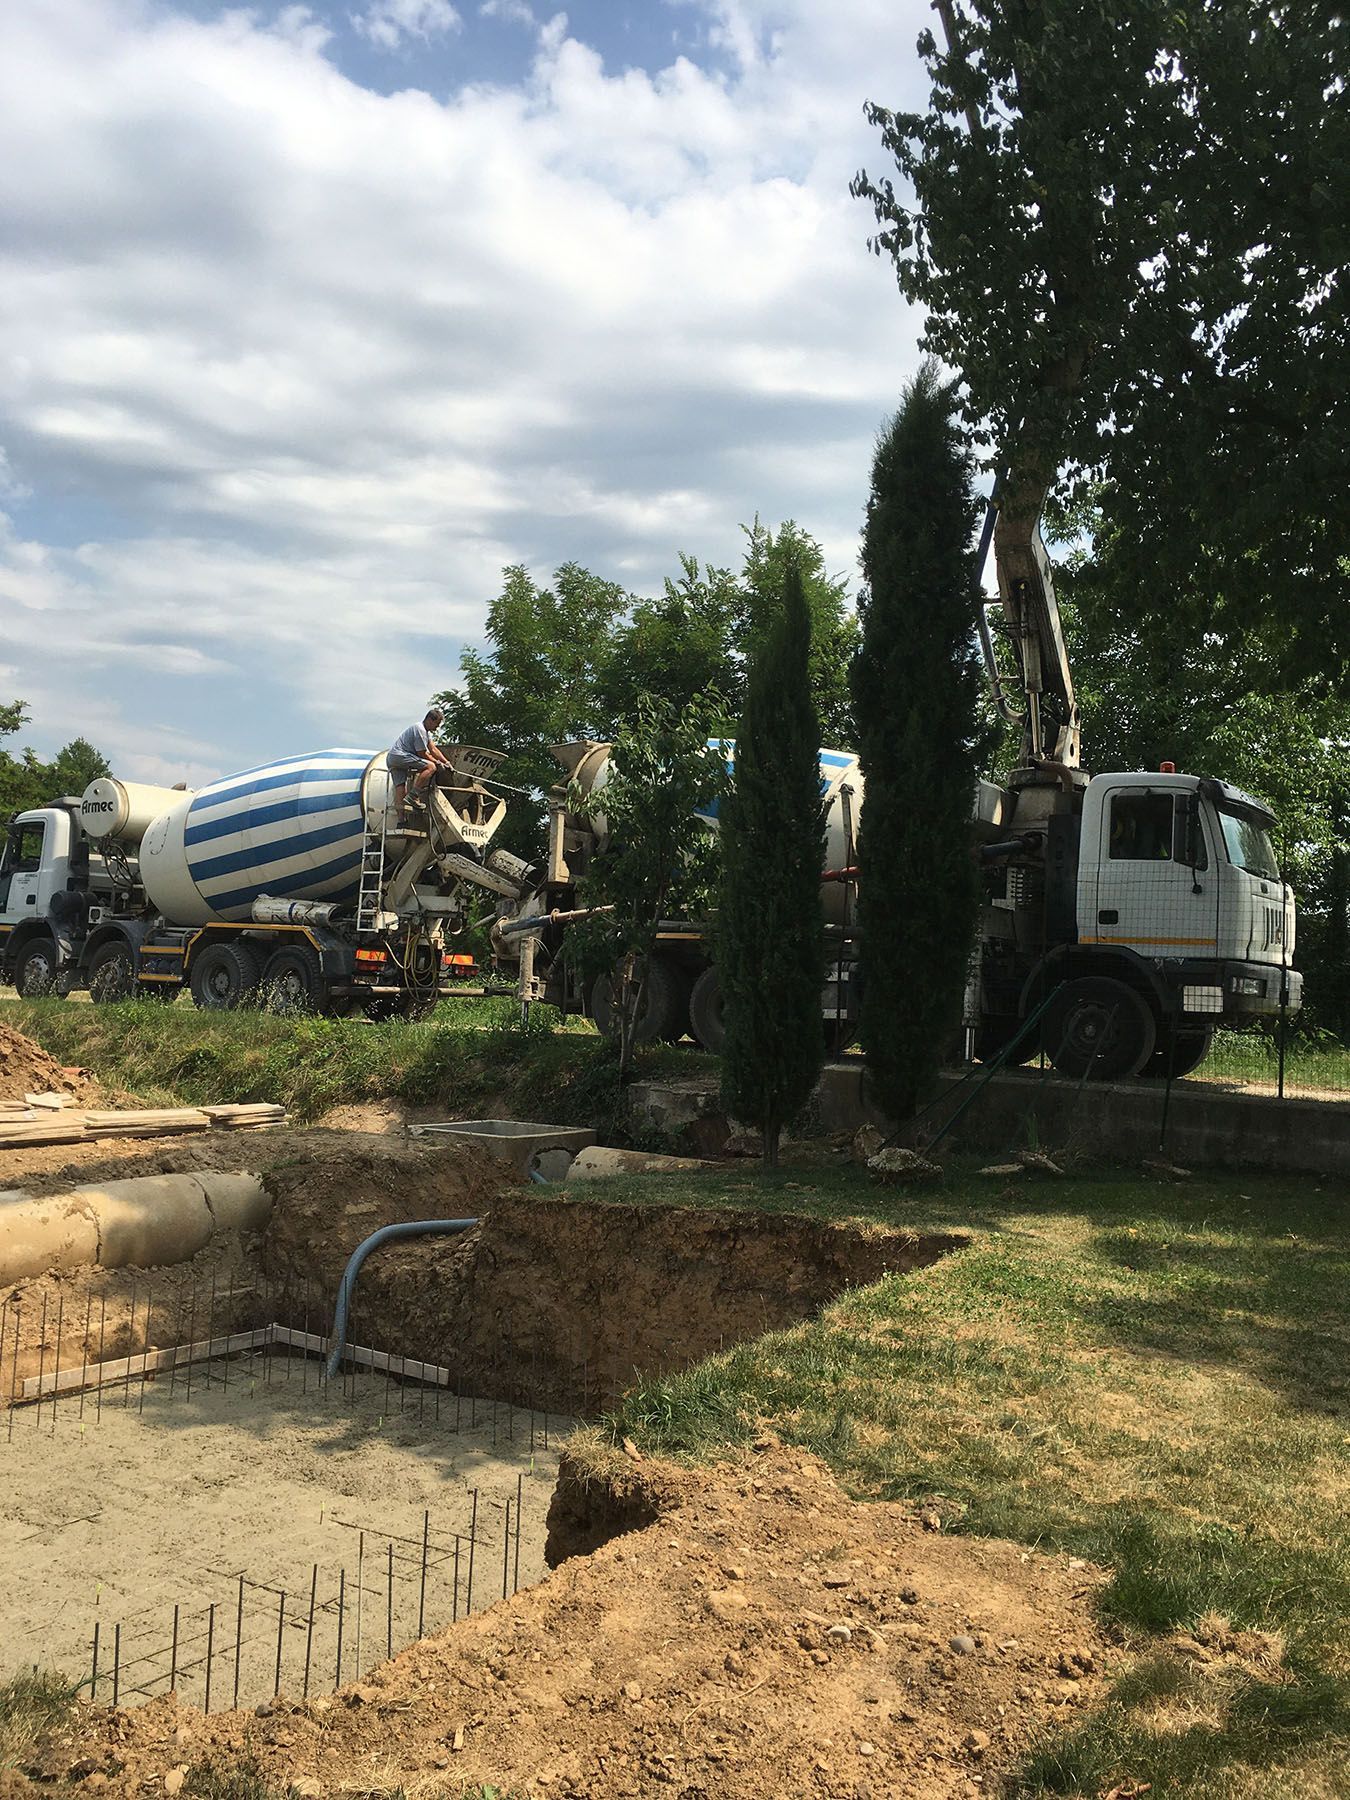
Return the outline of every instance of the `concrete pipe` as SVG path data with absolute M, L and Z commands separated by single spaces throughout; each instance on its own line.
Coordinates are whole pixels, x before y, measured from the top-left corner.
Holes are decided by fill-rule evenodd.
M 259 1178 L 253 1174 L 209 1171 L 194 1175 L 136 1177 L 39 1199 L 17 1192 L 0 1204 L 0 1287 L 54 1269 L 98 1266 L 109 1268 L 161 1266 L 190 1260 L 219 1231 L 240 1232 L 262 1228 L 270 1215 L 271 1202 Z
M 672 1173 L 715 1170 L 724 1165 L 707 1160 L 599 1147 L 583 1149 L 572 1162 L 567 1178 L 569 1182 L 587 1179 L 598 1179 L 646 1173 Z
M 75 1195 L 67 1194 L 38 1199 L 19 1194 L 0 1206 L 0 1287 L 35 1276 L 51 1269 L 66 1270 L 95 1264 L 98 1259 L 99 1235 L 93 1216 Z

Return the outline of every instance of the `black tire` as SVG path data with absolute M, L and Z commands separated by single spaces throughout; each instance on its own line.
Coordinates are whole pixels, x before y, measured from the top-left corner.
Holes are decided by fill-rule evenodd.
M 43 934 L 32 939 L 21 952 L 15 969 L 14 982 L 17 993 L 21 998 L 30 999 L 61 996 L 65 993 L 59 979 L 59 953 L 55 940 Z
M 1014 1018 L 988 1016 L 981 1021 L 976 1030 L 975 1043 L 975 1057 L 981 1062 L 990 1062 L 1010 1043 L 1023 1022 Z M 1038 1054 L 1041 1047 L 1041 1027 L 1032 1027 L 1016 1044 L 1004 1061 L 1003 1067 L 1012 1067 L 1026 1064 Z
M 130 945 L 123 940 L 109 940 L 93 953 L 88 966 L 88 986 L 91 1002 L 98 1004 L 111 1004 L 134 997 L 137 991 L 135 956 Z
M 684 1035 L 688 1014 L 688 988 L 682 971 L 666 958 L 655 956 L 649 960 L 642 986 L 633 1039 L 639 1045 L 669 1040 Z M 619 1031 L 617 1008 L 614 1003 L 614 983 L 611 974 L 601 974 L 592 985 L 587 1013 L 604 1036 L 616 1039 Z
M 857 1022 L 844 1017 L 837 1018 L 826 1014 L 822 1019 L 826 1059 L 840 1057 L 857 1041 Z
M 716 966 L 709 965 L 695 981 L 690 995 L 689 1010 L 692 1035 L 704 1049 L 714 1054 L 720 1054 L 725 1038 L 724 998 Z
M 269 1012 L 289 1016 L 322 1012 L 324 1006 L 325 990 L 318 954 L 308 945 L 295 945 L 274 951 L 263 967 L 260 989 L 263 1007 Z
M 233 1010 L 252 1003 L 258 995 L 261 970 L 260 958 L 250 945 L 225 942 L 206 945 L 194 959 L 189 978 L 189 986 L 194 1004 L 202 1010 Z
M 1157 1041 L 1157 1024 L 1151 1007 L 1136 990 L 1110 977 L 1090 977 L 1067 982 L 1055 991 L 1042 1018 L 1042 1042 L 1056 1071 L 1070 1077 L 1097 1080 L 1125 1079 L 1139 1074 L 1152 1055 Z
M 1165 1026 L 1160 1030 L 1156 1049 L 1141 1073 L 1147 1077 L 1178 1079 L 1194 1071 L 1205 1060 L 1212 1046 L 1214 1030 L 1209 1026 L 1170 1028 Z

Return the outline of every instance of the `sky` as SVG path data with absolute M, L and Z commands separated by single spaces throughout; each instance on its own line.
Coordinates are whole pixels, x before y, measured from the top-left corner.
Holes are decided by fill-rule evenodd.
M 862 102 L 920 108 L 926 91 L 913 43 L 932 20 L 926 0 L 586 0 L 560 13 L 532 0 L 347 0 L 347 4 L 224 6 L 205 0 L 0 0 L 0 698 L 28 702 L 26 741 L 45 754 L 83 734 L 130 780 L 200 782 L 322 745 L 382 748 L 455 676 L 510 563 L 542 579 L 571 559 L 643 595 L 677 572 L 680 553 L 735 566 L 743 521 L 797 519 L 853 585 L 875 435 L 918 362 L 919 318 L 900 300 L 891 264 L 867 253 L 870 209 L 846 191 L 856 168 L 889 169 Z

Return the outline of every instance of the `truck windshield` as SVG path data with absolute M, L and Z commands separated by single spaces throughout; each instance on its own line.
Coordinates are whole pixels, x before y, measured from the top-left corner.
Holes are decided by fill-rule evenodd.
M 1279 871 L 1271 841 L 1266 830 L 1249 818 L 1220 809 L 1219 815 L 1224 841 L 1229 858 L 1233 864 L 1261 878 L 1279 880 Z

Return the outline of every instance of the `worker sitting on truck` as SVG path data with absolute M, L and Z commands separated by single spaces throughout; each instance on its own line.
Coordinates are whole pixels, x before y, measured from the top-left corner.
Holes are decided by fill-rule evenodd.
M 426 791 L 434 777 L 438 766 L 450 767 L 449 760 L 432 739 L 431 734 L 442 722 L 443 714 L 438 708 L 431 708 L 420 723 L 411 725 L 398 736 L 386 757 L 387 766 L 395 781 L 394 792 L 398 821 L 403 824 L 405 817 L 405 797 L 411 785 L 411 799 L 414 804 L 425 804 Z

